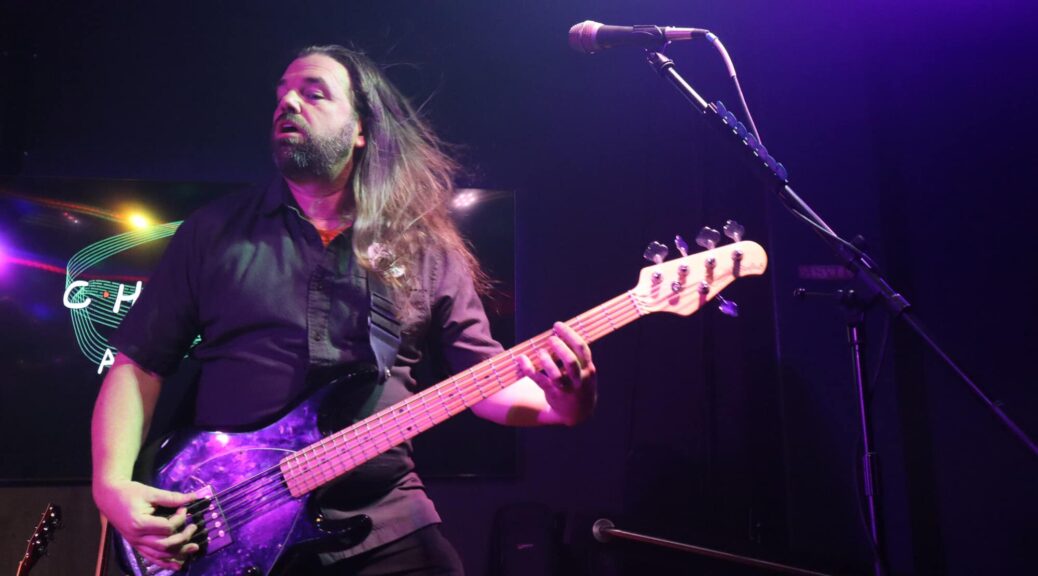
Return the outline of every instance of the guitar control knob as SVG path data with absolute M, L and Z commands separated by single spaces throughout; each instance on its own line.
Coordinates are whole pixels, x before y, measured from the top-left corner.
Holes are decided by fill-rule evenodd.
M 709 250 L 715 248 L 720 240 L 721 236 L 718 231 L 708 227 L 703 227 L 697 235 L 696 240 L 697 245 L 698 245 Z
M 656 264 L 662 263 L 670 251 L 666 246 L 658 242 L 654 241 L 649 244 L 643 253 L 643 257 L 647 260 Z
M 724 226 L 723 229 L 725 236 L 729 238 L 734 242 L 739 242 L 743 239 L 745 230 L 744 226 L 733 220 L 728 220 Z

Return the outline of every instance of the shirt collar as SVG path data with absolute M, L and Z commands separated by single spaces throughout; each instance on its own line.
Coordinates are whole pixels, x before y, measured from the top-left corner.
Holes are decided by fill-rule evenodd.
M 284 206 L 288 206 L 292 207 L 296 206 L 295 200 L 288 188 L 284 179 L 279 177 L 272 181 L 265 192 L 261 208 L 263 215 L 268 215 L 272 214 L 280 208 Z

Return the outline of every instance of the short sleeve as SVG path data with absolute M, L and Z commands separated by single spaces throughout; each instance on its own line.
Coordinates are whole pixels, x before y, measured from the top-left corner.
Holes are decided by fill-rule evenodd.
M 166 376 L 174 372 L 200 330 L 198 319 L 197 290 L 199 271 L 202 264 L 199 244 L 197 219 L 188 218 L 176 231 L 147 283 L 142 288 L 140 294 L 110 340 L 116 349 L 147 370 Z
M 460 372 L 502 351 L 502 346 L 492 337 L 489 323 L 481 300 L 475 288 L 469 268 L 458 254 L 448 252 L 438 259 L 433 278 L 433 289 L 431 305 L 431 324 L 440 331 L 443 358 L 452 373 Z

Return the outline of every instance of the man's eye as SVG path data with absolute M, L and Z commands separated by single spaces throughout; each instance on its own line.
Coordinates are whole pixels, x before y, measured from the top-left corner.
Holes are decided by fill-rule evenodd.
M 323 93 L 319 92 L 309 92 L 307 96 L 312 99 L 323 99 L 324 97 Z

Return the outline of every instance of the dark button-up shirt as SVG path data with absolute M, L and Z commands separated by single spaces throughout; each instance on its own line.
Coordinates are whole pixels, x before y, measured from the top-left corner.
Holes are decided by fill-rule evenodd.
M 196 403 L 196 423 L 207 428 L 241 428 L 270 419 L 309 391 L 315 375 L 334 374 L 336 368 L 358 362 L 374 362 L 367 327 L 369 300 L 365 271 L 355 262 L 348 232 L 324 246 L 315 228 L 304 217 L 284 183 L 279 181 L 263 192 L 240 193 L 221 198 L 192 214 L 178 229 L 151 278 L 111 341 L 117 349 L 148 370 L 165 376 L 173 372 L 198 334 L 202 341 L 190 351 L 201 365 Z M 370 402 L 358 402 L 354 409 L 369 412 L 387 407 L 411 395 L 417 387 L 411 371 L 430 351 L 457 372 L 500 351 L 500 346 L 492 340 L 483 308 L 464 264 L 456 255 L 430 252 L 423 256 L 421 269 L 404 271 L 418 276 L 420 287 L 411 295 L 419 308 L 419 318 L 405 330 L 392 374 Z M 365 513 L 374 518 L 374 533 L 362 544 L 333 557 L 345 557 L 395 539 L 440 520 L 414 471 L 410 443 L 405 443 L 362 466 L 320 497 L 332 516 Z M 368 414 L 348 414 L 354 421 Z

